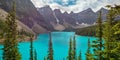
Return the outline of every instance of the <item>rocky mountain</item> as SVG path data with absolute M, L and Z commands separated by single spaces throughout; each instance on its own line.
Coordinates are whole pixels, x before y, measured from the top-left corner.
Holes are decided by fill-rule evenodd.
M 52 26 L 50 27 L 53 28 L 55 30 L 63 30 L 71 27 L 70 25 L 69 27 L 64 24 L 67 23 L 72 25 L 76 25 L 76 23 L 74 21 L 76 20 L 71 17 L 70 16 L 67 12 L 61 13 L 60 9 L 57 9 L 53 10 L 49 7 L 51 6 L 46 5 L 45 7 L 39 8 L 38 9 L 38 10 L 40 13 L 49 24 L 52 24 L 48 26 Z
M 19 21 L 30 29 L 34 32 L 37 33 L 41 33 L 49 31 L 61 30 L 59 31 L 66 30 L 71 30 L 84 27 L 91 25 L 96 22 L 98 13 L 100 10 L 103 11 L 103 20 L 106 20 L 105 17 L 106 19 L 106 15 L 108 10 L 107 10 L 103 8 L 102 7 L 99 11 L 95 12 L 90 8 L 87 9 L 81 12 L 77 13 L 72 12 L 70 13 L 66 12 L 62 13 L 60 10 L 60 9 L 51 10 L 53 9 L 49 8 L 51 7 L 47 5 L 41 8 L 36 8 L 30 0 L 16 0 L 16 11 L 17 17 Z M 1 8 L 7 12 L 9 12 L 10 11 L 12 7 L 12 2 L 14 1 L 10 0 L 0 0 L 0 8 Z
M 54 27 L 55 24 L 57 26 L 58 25 L 62 26 L 60 28 L 62 27 L 63 28 L 66 30 L 71 29 L 81 28 L 84 27 L 94 24 L 96 21 L 98 16 L 97 16 L 100 10 L 101 11 L 102 11 L 103 16 L 102 16 L 104 21 L 105 19 L 106 21 L 106 15 L 108 11 L 107 9 L 102 8 L 96 12 L 95 12 L 90 8 L 87 9 L 78 13 L 71 12 L 71 13 L 66 12 L 62 13 L 60 10 L 60 9 L 51 10 L 53 9 L 49 8 L 51 7 L 47 5 L 47 6 L 40 8 L 38 8 L 38 10 L 40 13 L 45 19 L 48 23 L 52 23 L 53 28 L 56 30 Z
M 54 12 L 59 21 L 60 24 L 62 24 L 66 22 L 72 25 L 76 25 L 75 21 L 77 21 L 75 19 L 70 16 L 67 12 L 61 13 L 61 11 L 59 9 L 55 9 Z
M 42 32 L 46 32 L 48 29 L 49 31 L 49 24 L 48 26 L 45 24 L 48 24 L 44 19 L 42 15 L 39 13 L 30 0 L 16 0 L 16 8 L 17 16 L 20 21 L 31 29 L 35 32 L 41 33 Z M 13 0 L 0 0 L 0 8 L 1 8 L 6 11 L 9 12 L 11 10 L 12 6 Z M 40 26 L 41 27 L 36 27 L 36 24 Z M 39 31 L 34 28 L 40 29 L 42 29 Z M 43 31 L 41 31 L 41 30 L 45 30 Z M 34 29 L 32 29 L 33 27 Z
M 38 9 L 38 10 L 42 16 L 43 16 L 46 21 L 50 21 L 56 23 L 57 23 L 54 13 L 50 7 L 51 6 L 46 5 L 46 6 Z
M 70 16 L 77 20 L 79 24 L 80 22 L 80 24 L 83 23 L 92 24 L 96 21 L 97 17 L 96 13 L 94 12 L 93 11 L 91 8 L 89 8 L 81 12 L 77 13 L 70 13 Z
M 51 26 L 51 22 L 56 23 L 57 23 L 55 15 L 51 8 L 47 5 L 47 6 L 40 8 L 38 10 L 40 13 L 44 18 L 44 19 L 48 24 L 48 25 L 51 29 L 48 30 L 53 30 L 54 29 L 52 25 Z

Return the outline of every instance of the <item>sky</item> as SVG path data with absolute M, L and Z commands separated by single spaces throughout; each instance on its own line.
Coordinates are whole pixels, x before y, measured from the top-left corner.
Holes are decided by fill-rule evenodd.
M 101 7 L 105 7 L 107 5 L 112 5 L 117 4 L 118 5 L 119 4 L 120 6 L 120 0 L 31 0 L 35 6 L 35 7 L 40 8 L 45 6 L 48 5 L 54 10 L 55 9 L 59 9 L 63 12 L 67 11 L 69 13 L 72 11 L 76 13 L 79 12 L 80 12 L 86 9 L 91 8 L 94 12 L 98 11 Z

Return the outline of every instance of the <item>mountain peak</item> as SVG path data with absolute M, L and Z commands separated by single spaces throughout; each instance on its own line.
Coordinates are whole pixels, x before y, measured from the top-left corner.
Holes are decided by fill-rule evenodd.
M 82 14 L 87 13 L 94 13 L 94 11 L 90 8 L 89 8 L 79 13 L 84 13 Z
M 55 9 L 54 12 L 61 12 L 60 9 Z
M 106 11 L 108 9 L 106 9 L 102 7 L 99 11 Z
M 48 5 L 46 5 L 43 7 L 50 8 L 50 6 Z
M 45 5 L 44 7 L 38 8 L 41 9 L 51 9 L 49 5 Z
M 69 13 L 65 11 L 63 14 L 67 14 Z
M 103 8 L 99 9 L 96 13 L 98 13 L 99 11 L 103 11 L 101 12 L 105 14 L 109 11 L 108 10 L 102 7 Z
M 71 11 L 70 14 L 73 14 L 75 12 Z
M 86 9 L 85 11 L 91 12 L 92 10 L 92 12 L 94 11 L 90 8 Z

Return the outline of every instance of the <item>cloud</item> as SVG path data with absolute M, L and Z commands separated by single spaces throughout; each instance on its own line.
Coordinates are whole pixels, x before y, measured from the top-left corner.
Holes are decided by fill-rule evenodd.
M 120 2 L 119 4 L 120 0 L 31 0 L 35 6 L 40 8 L 41 7 L 45 6 L 46 5 L 50 5 L 50 7 L 54 10 L 55 9 L 59 9 L 63 12 L 66 11 L 70 13 L 71 11 L 76 12 L 76 13 L 84 10 L 90 8 L 92 8 L 93 11 L 97 11 L 98 10 L 102 7 L 106 7 L 104 6 L 109 5 L 120 4 Z

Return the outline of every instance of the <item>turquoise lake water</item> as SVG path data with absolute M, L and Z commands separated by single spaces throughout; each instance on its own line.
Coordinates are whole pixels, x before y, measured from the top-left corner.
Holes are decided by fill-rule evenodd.
M 53 44 L 54 56 L 54 60 L 63 60 L 64 57 L 66 60 L 67 55 L 68 57 L 69 42 L 71 36 L 74 36 L 75 33 L 73 32 L 52 32 L 52 40 Z M 34 39 L 33 46 L 37 53 L 37 59 L 40 60 L 44 60 L 44 57 L 46 57 L 48 53 L 48 48 L 49 34 L 40 34 L 37 38 L 35 41 Z M 80 50 L 82 53 L 82 60 L 86 60 L 86 58 L 85 54 L 87 50 L 88 46 L 87 42 L 88 44 L 88 37 L 86 36 L 82 36 L 76 35 L 76 43 L 77 54 L 78 56 Z M 22 42 L 20 43 L 19 44 L 19 50 L 22 56 L 22 60 L 29 60 L 29 56 L 30 52 L 29 54 L 30 48 L 30 42 Z M 2 52 L 4 51 L 0 50 L 0 60 L 2 60 Z M 90 41 L 93 42 L 91 41 L 97 39 L 94 37 L 90 37 Z M 0 49 L 3 48 L 2 44 L 1 46 L 0 44 Z

